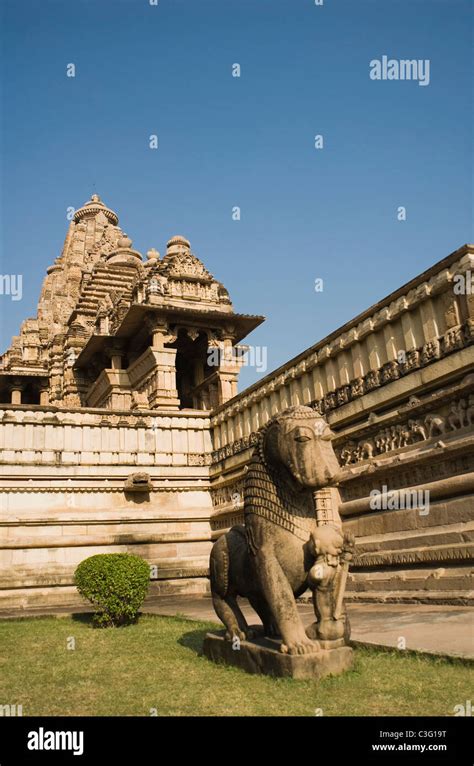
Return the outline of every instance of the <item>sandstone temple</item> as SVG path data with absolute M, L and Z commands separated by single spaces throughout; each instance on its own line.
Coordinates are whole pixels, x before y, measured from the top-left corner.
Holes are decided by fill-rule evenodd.
M 134 552 L 150 563 L 151 595 L 208 593 L 208 557 L 213 540 L 242 518 L 242 480 L 260 428 L 277 412 L 297 403 L 312 406 L 325 416 L 335 434 L 335 447 L 340 463 L 341 517 L 356 537 L 356 553 L 348 587 L 348 600 L 472 603 L 474 479 L 474 292 L 469 281 L 474 269 L 474 246 L 466 244 L 337 330 L 239 394 L 236 387 L 245 349 L 240 343 L 265 318 L 235 312 L 227 289 L 207 270 L 183 236 L 172 236 L 163 255 L 151 248 L 144 259 L 118 224 L 118 215 L 95 195 L 74 213 L 61 254 L 47 270 L 35 318 L 26 319 L 0 360 L 0 610 L 81 603 L 73 583 L 73 572 L 82 559 L 99 552 Z M 462 278 L 467 289 L 454 289 Z

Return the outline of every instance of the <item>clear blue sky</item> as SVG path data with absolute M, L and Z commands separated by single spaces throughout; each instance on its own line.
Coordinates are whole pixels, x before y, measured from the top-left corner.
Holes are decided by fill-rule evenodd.
M 251 343 L 268 346 L 268 370 L 275 368 L 467 241 L 472 241 L 472 4 L 465 0 L 326 0 L 321 8 L 311 0 L 161 0 L 155 8 L 146 0 L 2 0 L 2 183 L 1 216 L 2 274 L 23 273 L 23 300 L 0 296 L 2 351 L 27 315 L 33 317 L 46 268 L 60 252 L 67 228 L 66 207 L 78 207 L 95 191 L 119 214 L 120 224 L 143 254 L 153 245 L 163 254 L 168 237 L 178 233 L 188 237 L 196 254 L 228 289 L 238 312 L 266 314 L 268 321 L 251 336 Z M 384 55 L 398 59 L 430 59 L 430 83 L 370 80 L 369 62 Z M 260 375 L 250 368 L 242 373 L 241 384 L 251 384 Z M 324 150 L 314 149 L 314 134 L 324 135 Z M 159 149 L 148 147 L 149 134 L 159 135 Z M 397 221 L 397 207 L 406 206 L 407 221 Z M 230 76 L 233 62 L 241 65 L 241 79 Z M 314 292 L 314 279 L 324 278 L 324 292 Z M 68 63 L 76 64 L 76 78 L 65 77 Z M 232 221 L 231 209 L 241 206 L 241 222 Z

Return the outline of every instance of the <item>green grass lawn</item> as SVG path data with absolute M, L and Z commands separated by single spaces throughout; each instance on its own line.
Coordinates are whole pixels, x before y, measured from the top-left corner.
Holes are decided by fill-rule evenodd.
M 317 682 L 253 676 L 237 669 L 214 664 L 200 654 L 205 631 L 216 625 L 183 619 L 146 615 L 135 625 L 118 629 L 94 629 L 82 618 L 44 618 L 9 620 L 0 623 L 0 704 L 23 704 L 23 715 L 149 715 L 153 707 L 159 716 L 182 715 L 307 715 L 314 716 L 319 707 L 324 715 L 453 715 L 454 706 L 472 698 L 473 669 L 459 662 L 357 648 L 355 669 L 343 675 Z M 75 638 L 75 650 L 67 649 L 70 637 Z

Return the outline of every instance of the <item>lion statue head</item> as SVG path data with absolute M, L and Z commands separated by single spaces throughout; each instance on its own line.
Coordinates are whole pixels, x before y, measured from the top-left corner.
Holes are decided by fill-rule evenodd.
M 293 406 L 273 418 L 265 425 L 260 434 L 259 447 L 260 458 L 267 466 L 288 472 L 296 482 L 304 488 L 319 489 L 333 482 L 340 469 L 332 444 L 333 433 L 324 418 L 314 410 L 306 406 Z

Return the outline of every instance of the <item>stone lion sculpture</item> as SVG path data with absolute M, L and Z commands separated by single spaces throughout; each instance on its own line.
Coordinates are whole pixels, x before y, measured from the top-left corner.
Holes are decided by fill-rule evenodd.
M 238 596 L 246 597 L 261 619 L 265 637 L 281 637 L 280 651 L 291 654 L 307 654 L 336 644 L 344 644 L 348 637 L 348 624 L 342 611 L 342 591 L 353 541 L 342 535 L 338 506 L 340 499 L 335 483 L 340 469 L 331 441 L 333 435 L 324 418 L 311 408 L 300 406 L 290 408 L 272 419 L 261 431 L 245 478 L 244 491 L 244 525 L 235 526 L 217 540 L 211 552 L 210 563 L 211 590 L 215 611 L 226 627 L 226 639 L 244 639 L 253 637 L 237 601 Z M 307 633 L 298 612 L 295 599 L 305 592 L 308 587 L 312 588 L 317 623 Z

